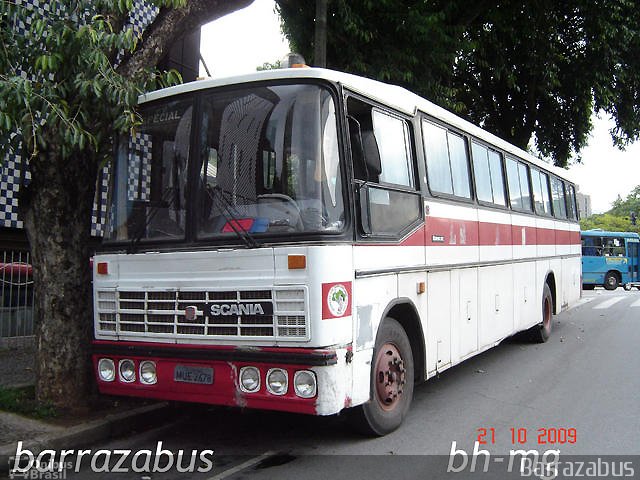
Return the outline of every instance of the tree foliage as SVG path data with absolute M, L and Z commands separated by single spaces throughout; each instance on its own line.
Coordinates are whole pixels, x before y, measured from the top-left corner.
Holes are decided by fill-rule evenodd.
M 145 89 L 154 87 L 163 82 L 174 83 L 180 79 L 174 74 L 159 76 L 150 72 L 140 72 L 139 81 L 133 81 L 116 73 L 113 62 L 119 51 L 134 51 L 138 39 L 130 28 L 119 31 L 131 2 L 121 1 L 90 1 L 49 2 L 50 12 L 45 16 L 39 16 L 23 2 L 16 3 L 3 1 L 0 5 L 3 26 L 0 37 L 3 47 L 0 51 L 0 126 L 1 138 L 13 137 L 13 148 L 20 141 L 27 156 L 36 157 L 39 151 L 54 148 L 66 159 L 72 152 L 85 151 L 91 155 L 107 153 L 113 124 L 122 131 L 136 124 L 134 108 L 138 95 Z
M 623 217 L 630 217 L 631 213 L 635 213 L 636 215 L 640 215 L 640 185 L 634 188 L 623 201 L 620 197 L 613 203 L 612 208 L 609 212 L 611 214 Z
M 581 229 L 585 230 L 597 228 L 609 231 L 630 231 L 640 233 L 640 219 L 637 219 L 636 226 L 631 223 L 631 214 L 640 215 L 640 186 L 636 186 L 624 200 L 619 196 L 613 204 L 611 209 L 607 212 L 603 214 L 596 214 L 580 220 Z
M 602 214 L 595 214 L 580 221 L 581 230 L 601 229 L 606 231 L 623 232 L 630 231 L 640 233 L 640 229 L 636 226 L 631 225 L 628 217 L 620 216 L 609 213 Z
M 89 348 L 92 321 L 91 278 L 89 267 L 91 214 L 99 165 L 110 158 L 114 134 L 134 129 L 140 120 L 135 110 L 138 95 L 146 90 L 179 82 L 176 72 L 155 72 L 155 66 L 178 38 L 207 22 L 250 4 L 253 0 L 150 0 L 159 10 L 155 19 L 142 35 L 136 35 L 128 20 L 134 6 L 132 0 L 48 0 L 40 11 L 23 0 L 0 0 L 0 148 L 18 150 L 29 161 L 30 184 L 21 186 L 20 209 L 31 248 L 34 274 L 37 355 L 36 364 L 36 393 L 40 401 L 64 407 L 74 407 L 85 403 L 89 392 L 90 366 Z
M 282 61 L 279 59 L 273 62 L 265 62 L 260 66 L 256 66 L 256 71 L 276 70 L 282 68 Z
M 640 18 L 633 0 L 575 0 L 564 2 L 545 0 L 506 2 L 433 0 L 425 2 L 390 0 L 352 2 L 333 0 L 329 2 L 327 60 L 328 67 L 360 74 L 402 85 L 463 116 L 522 148 L 527 148 L 532 138 L 540 154 L 553 157 L 556 164 L 564 166 L 586 145 L 592 125 L 590 120 L 593 110 L 602 110 L 612 115 L 616 122 L 612 135 L 614 143 L 621 147 L 637 139 L 640 131 Z M 277 1 L 285 32 L 293 47 L 313 63 L 313 42 L 314 2 Z

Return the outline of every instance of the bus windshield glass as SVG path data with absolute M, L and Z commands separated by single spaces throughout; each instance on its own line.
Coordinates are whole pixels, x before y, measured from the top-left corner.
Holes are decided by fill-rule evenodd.
M 202 158 L 199 178 L 202 191 L 199 196 L 198 225 L 198 237 L 215 237 L 227 234 L 235 228 L 246 230 L 252 234 L 333 231 L 341 230 L 344 221 L 335 106 L 329 91 L 313 85 L 283 85 L 214 93 L 204 97 L 201 127 Z
M 252 242 L 269 237 L 286 237 L 292 234 L 341 232 L 344 225 L 344 205 L 335 103 L 329 91 L 317 85 L 248 86 L 234 89 L 210 90 L 197 97 L 198 105 L 191 99 L 156 102 L 141 109 L 143 123 L 133 136 L 119 146 L 107 236 L 108 240 L 139 242 L 154 240 L 216 240 L 236 244 L 249 238 Z

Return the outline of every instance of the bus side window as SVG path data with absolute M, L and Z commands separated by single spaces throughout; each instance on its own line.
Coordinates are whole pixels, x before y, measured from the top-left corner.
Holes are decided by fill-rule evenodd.
M 364 236 L 400 237 L 421 219 L 421 196 L 415 185 L 415 167 L 412 153 L 411 132 L 409 122 L 400 117 L 378 109 L 366 103 L 351 97 L 348 102 L 349 133 L 354 175 L 355 179 L 363 181 L 359 186 L 360 212 L 360 226 Z
M 354 171 L 354 175 L 356 179 L 374 183 L 395 185 L 415 190 L 415 178 L 409 124 L 406 120 L 391 114 L 382 111 L 354 98 L 350 98 L 348 102 L 349 116 L 349 133 Z
M 379 147 L 381 171 L 379 173 L 380 182 L 410 187 L 414 187 L 414 184 L 408 122 L 377 110 L 373 110 L 372 114 L 376 143 Z
M 578 220 L 578 211 L 576 206 L 576 202 L 575 187 L 572 185 L 565 183 L 566 191 L 567 214 L 569 219 L 574 220 Z
M 382 169 L 379 149 L 374 131 L 372 112 L 371 106 L 353 98 L 348 99 L 349 121 L 349 132 L 354 172 L 354 177 L 359 180 L 370 182 L 378 183 L 380 175 Z
M 476 142 L 472 142 L 472 150 L 474 170 L 478 200 L 498 205 L 505 206 L 505 194 L 503 180 L 503 169 L 500 154 Z
M 553 214 L 551 199 L 550 194 L 550 186 L 549 175 L 541 172 L 540 175 L 542 190 L 543 199 L 545 207 L 545 212 L 550 215 Z
M 562 181 L 555 177 L 551 177 L 551 181 L 552 193 L 553 209 L 555 217 L 561 219 L 567 219 L 566 203 L 564 185 Z
M 523 209 L 530 212 L 533 211 L 532 202 L 532 195 L 530 186 L 530 182 L 529 169 L 527 165 L 519 162 L 518 166 L 518 170 L 521 187 L 523 207 Z
M 468 199 L 471 198 L 469 162 L 465 138 L 433 123 L 423 120 L 422 124 L 423 138 L 423 146 L 426 158 L 429 187 L 434 194 L 452 195 Z
M 533 195 L 535 207 L 535 212 L 541 215 L 550 215 L 552 214 L 549 190 L 549 176 L 535 168 L 531 168 L 531 172 L 533 189 Z
M 601 243 L 602 239 L 598 237 L 586 236 L 582 236 L 582 256 L 602 256 L 602 250 Z

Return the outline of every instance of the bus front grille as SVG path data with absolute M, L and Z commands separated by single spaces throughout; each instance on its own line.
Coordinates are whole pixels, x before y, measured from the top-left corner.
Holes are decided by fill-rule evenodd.
M 161 290 L 105 289 L 96 291 L 96 336 L 101 337 L 147 337 L 151 339 L 268 339 L 309 340 L 307 309 L 308 297 L 306 287 L 286 288 L 235 290 Z

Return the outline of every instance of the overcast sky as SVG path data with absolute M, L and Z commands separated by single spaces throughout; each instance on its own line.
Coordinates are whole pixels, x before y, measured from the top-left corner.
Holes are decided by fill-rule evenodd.
M 201 51 L 213 77 L 220 77 L 253 72 L 266 61 L 272 63 L 281 58 L 290 50 L 280 31 L 280 21 L 274 10 L 274 0 L 256 0 L 250 6 L 213 22 L 202 29 Z M 593 212 L 600 213 L 608 210 L 619 193 L 624 199 L 634 187 L 640 184 L 640 144 L 636 143 L 630 146 L 623 152 L 613 147 L 608 131 L 613 124 L 610 118 L 594 118 L 595 126 L 587 148 L 582 151 L 583 164 L 571 166 L 569 170 L 571 178 L 579 184 L 580 191 L 591 196 Z

